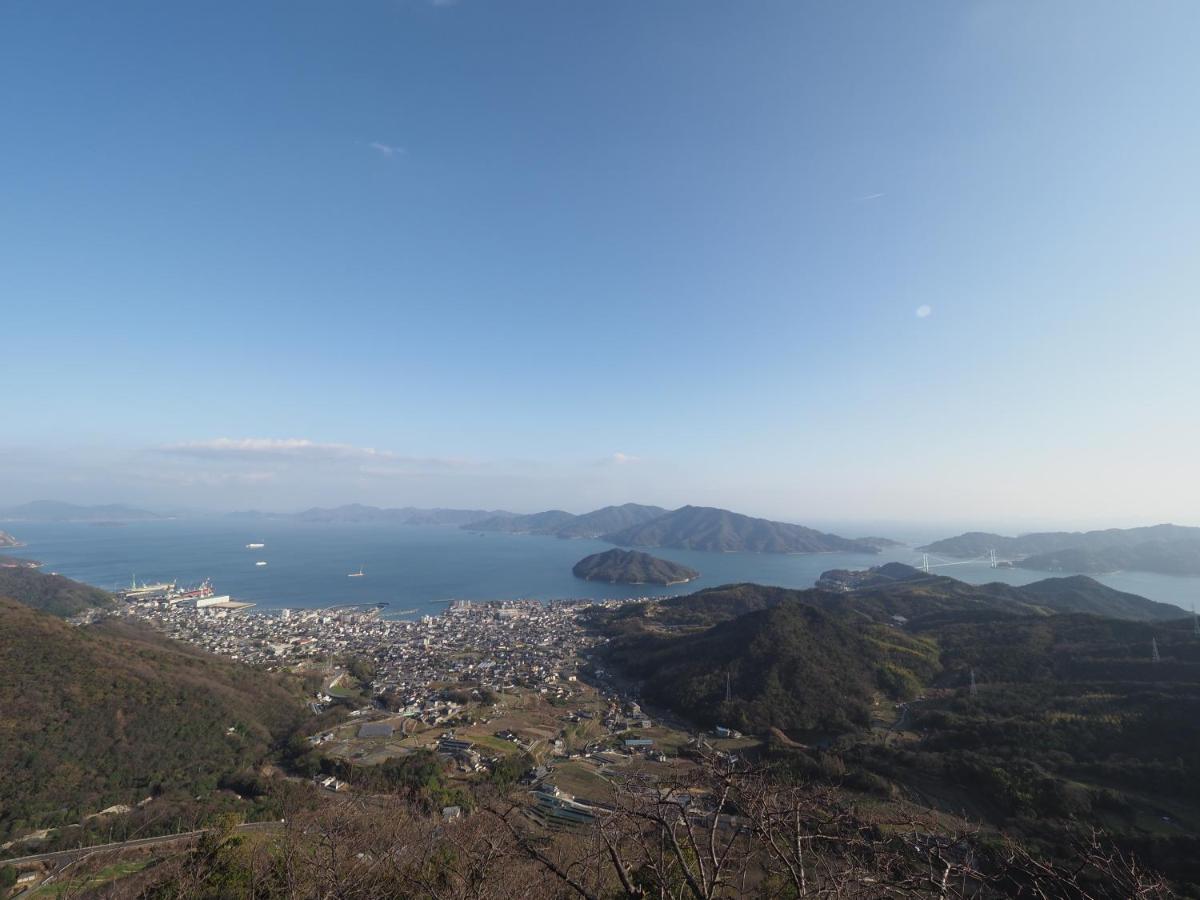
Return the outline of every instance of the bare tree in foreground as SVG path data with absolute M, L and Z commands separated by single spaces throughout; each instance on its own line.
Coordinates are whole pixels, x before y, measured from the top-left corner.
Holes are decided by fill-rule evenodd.
M 869 818 L 834 789 L 788 784 L 767 771 L 712 758 L 676 768 L 674 777 L 631 777 L 617 787 L 612 803 L 591 806 L 593 820 L 572 826 L 552 827 L 523 791 L 507 796 L 478 794 L 479 810 L 461 820 L 427 816 L 394 796 L 342 801 L 288 817 L 281 833 L 238 835 L 232 829 L 214 830 L 191 851 L 178 853 L 155 868 L 103 891 L 106 896 L 150 898 L 300 898 L 347 900 L 383 898 L 433 898 L 437 900 L 610 900 L 617 897 L 692 900 L 743 897 L 777 900 L 800 898 L 942 898 L 970 900 L 1010 897 L 1074 900 L 1157 899 L 1173 896 L 1164 881 L 1093 836 L 1082 842 L 1071 861 L 1042 860 L 1014 842 L 990 843 L 973 833 L 948 833 L 931 821 Z
M 557 834 L 531 827 L 521 806 L 491 807 L 491 813 L 508 828 L 515 847 L 550 873 L 575 896 L 593 900 L 610 897 L 706 900 L 734 897 L 779 898 L 954 898 L 958 900 L 1013 897 L 1107 900 L 1111 898 L 1164 898 L 1173 896 L 1164 880 L 1093 836 L 1076 848 L 1076 858 L 1069 863 L 1041 860 L 1013 841 L 983 850 L 977 833 L 947 833 L 930 820 L 868 820 L 832 788 L 787 784 L 771 772 L 709 757 L 674 778 L 631 778 L 621 785 L 611 806 L 596 809 L 595 822 L 564 841 Z

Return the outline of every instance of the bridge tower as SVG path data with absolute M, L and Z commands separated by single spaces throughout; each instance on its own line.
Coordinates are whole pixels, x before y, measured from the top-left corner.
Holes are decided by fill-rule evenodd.
M 923 559 L 922 563 L 920 567 L 924 572 L 928 574 L 930 570 L 929 560 L 928 553 L 923 554 Z
M 998 567 L 996 552 L 994 548 L 989 551 L 990 567 L 994 569 Z

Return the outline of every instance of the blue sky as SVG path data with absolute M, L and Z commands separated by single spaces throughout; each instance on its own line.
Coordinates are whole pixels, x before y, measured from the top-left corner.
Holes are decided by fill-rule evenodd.
M 1200 74 L 1200 7 L 1191 2 L 985 2 L 859 3 L 512 0 L 90 4 L 8 0 L 0 6 L 0 303 L 6 414 L 0 436 L 0 496 L 219 508 L 361 502 L 581 509 L 609 502 L 708 503 L 801 521 L 875 518 L 1052 524 L 1200 522 L 1196 422 L 1200 125 L 1193 111 Z

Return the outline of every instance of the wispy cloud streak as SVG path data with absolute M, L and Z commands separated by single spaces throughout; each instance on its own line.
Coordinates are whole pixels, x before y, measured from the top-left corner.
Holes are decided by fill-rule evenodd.
M 372 141 L 367 146 L 385 157 L 390 159 L 405 153 L 405 149 L 400 146 L 387 144 L 382 142 Z

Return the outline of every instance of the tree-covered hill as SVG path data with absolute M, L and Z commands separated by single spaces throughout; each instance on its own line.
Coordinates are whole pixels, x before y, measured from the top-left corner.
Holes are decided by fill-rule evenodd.
M 595 538 L 605 534 L 651 521 L 667 513 L 666 509 L 655 506 L 628 503 L 622 505 L 604 507 L 576 517 L 555 530 L 556 536 L 563 537 Z
M 664 508 L 629 503 L 617 506 L 607 506 L 578 516 L 562 510 L 551 510 L 528 515 L 496 517 L 462 526 L 474 530 L 547 535 L 565 538 L 593 538 L 615 531 L 652 520 L 666 513 Z
M 877 793 L 976 817 L 1057 853 L 1094 824 L 1114 835 L 1124 849 L 1184 882 L 1200 883 L 1200 645 L 1191 618 L 1168 606 L 1112 590 L 1086 577 L 1056 578 L 1021 587 L 1001 584 L 973 585 L 891 564 L 865 573 L 827 573 L 824 583 L 841 589 L 797 591 L 740 584 L 594 615 L 591 622 L 610 639 L 598 649 L 599 664 L 638 683 L 645 697 L 706 725 L 724 724 L 769 737 L 770 754 L 808 779 L 840 773 Z M 819 751 L 794 747 L 816 733 L 838 736 Z M 887 727 L 868 728 L 871 711 L 886 712 Z M 891 698 L 907 698 L 893 713 Z
M 566 525 L 578 517 L 564 510 L 548 510 L 540 513 L 512 516 L 495 516 L 462 526 L 471 530 L 501 532 L 523 534 L 553 534 L 557 529 Z
M 0 841 L 40 828 L 79 821 L 81 817 L 118 803 L 131 805 L 155 794 L 193 796 L 213 790 L 220 778 L 257 762 L 297 721 L 304 707 L 290 690 L 272 676 L 203 653 L 126 622 L 108 620 L 96 626 L 77 627 L 11 599 L 0 599 L 0 808 Z
M 68 617 L 92 608 L 110 608 L 116 603 L 115 598 L 106 591 L 57 575 L 42 572 L 37 569 L 28 567 L 0 567 L 0 596 L 14 599 L 27 606 L 59 616 Z
M 851 580 L 863 586 L 850 590 L 794 590 L 747 584 L 704 590 L 694 594 L 592 613 L 591 624 L 611 640 L 600 651 L 611 668 L 642 683 L 646 696 L 707 724 L 722 718 L 750 731 L 852 728 L 865 723 L 871 691 L 899 698 L 946 679 L 960 685 L 971 667 L 1024 681 L 1060 675 L 1074 667 L 1093 673 L 1098 665 L 1123 678 L 1150 664 L 1151 638 L 1161 632 L 1164 641 L 1188 624 L 1179 610 L 1108 588 L 1086 577 L 1048 579 L 1022 588 L 998 583 L 974 586 L 945 576 L 930 575 L 899 564 L 889 564 Z M 725 675 L 731 676 L 734 703 L 724 703 Z M 1163 621 L 1170 613 L 1176 621 L 1155 626 L 1127 619 Z
M 1146 571 L 1177 575 L 1200 575 L 1200 528 L 1164 524 L 1130 529 L 1109 529 L 1084 532 L 1043 532 L 1011 537 L 982 532 L 972 532 L 935 542 L 919 549 L 958 558 L 969 558 L 987 555 L 992 549 L 1002 556 L 1015 558 L 1017 566 L 1042 571 L 1062 571 L 1082 573 L 1101 573 L 1122 569 Z
M 1185 613 L 1179 607 L 1108 587 L 1087 576 L 1074 576 L 1044 579 L 1021 587 L 1020 591 L 1034 602 L 1039 602 L 1056 612 L 1063 613 L 1079 612 L 1116 618 L 1147 621 L 1176 621 Z
M 861 625 L 792 598 L 771 607 L 750 612 L 701 632 L 680 637 L 646 633 L 613 644 L 606 661 L 629 677 L 641 679 L 643 696 L 707 725 L 723 724 L 758 734 L 774 727 L 792 735 L 814 730 L 836 733 L 866 726 L 877 691 L 896 698 L 933 676 L 938 667 L 936 654 L 928 643 L 884 626 Z
M 1034 554 L 1017 561 L 1017 566 L 1040 571 L 1065 571 L 1083 573 L 1101 573 L 1122 570 L 1133 570 L 1183 576 L 1200 576 L 1200 537 L 1180 540 L 1162 540 L 1148 541 L 1128 546 L 1088 547 L 1075 547 Z
M 899 563 L 890 563 L 860 573 L 828 572 L 822 576 L 821 585 L 854 584 L 853 589 L 791 589 L 748 583 L 709 588 L 684 596 L 624 606 L 614 610 L 594 610 L 590 616 L 595 625 L 608 634 L 648 631 L 685 631 L 708 627 L 752 611 L 770 608 L 786 602 L 799 602 L 829 611 L 856 615 L 885 625 L 902 621 L 919 630 L 948 622 L 990 620 L 1006 617 L 1078 612 L 1129 619 L 1167 621 L 1184 617 L 1184 612 L 1175 607 L 1113 589 L 1085 576 L 1047 579 L 1019 587 L 1001 583 L 974 585 L 945 576 L 931 575 Z
M 684 583 L 698 577 L 699 573 L 690 568 L 674 562 L 658 558 L 642 552 L 615 549 L 588 556 L 576 563 L 572 571 L 575 576 L 586 580 L 628 584 L 649 584 L 668 585 Z
M 849 539 L 797 525 L 750 517 L 722 509 L 706 507 L 686 506 L 641 524 L 606 534 L 603 539 L 618 545 L 633 547 L 664 547 L 721 552 L 740 551 L 744 552 L 801 553 L 838 551 L 846 552 L 879 553 L 879 547 L 869 541 Z

